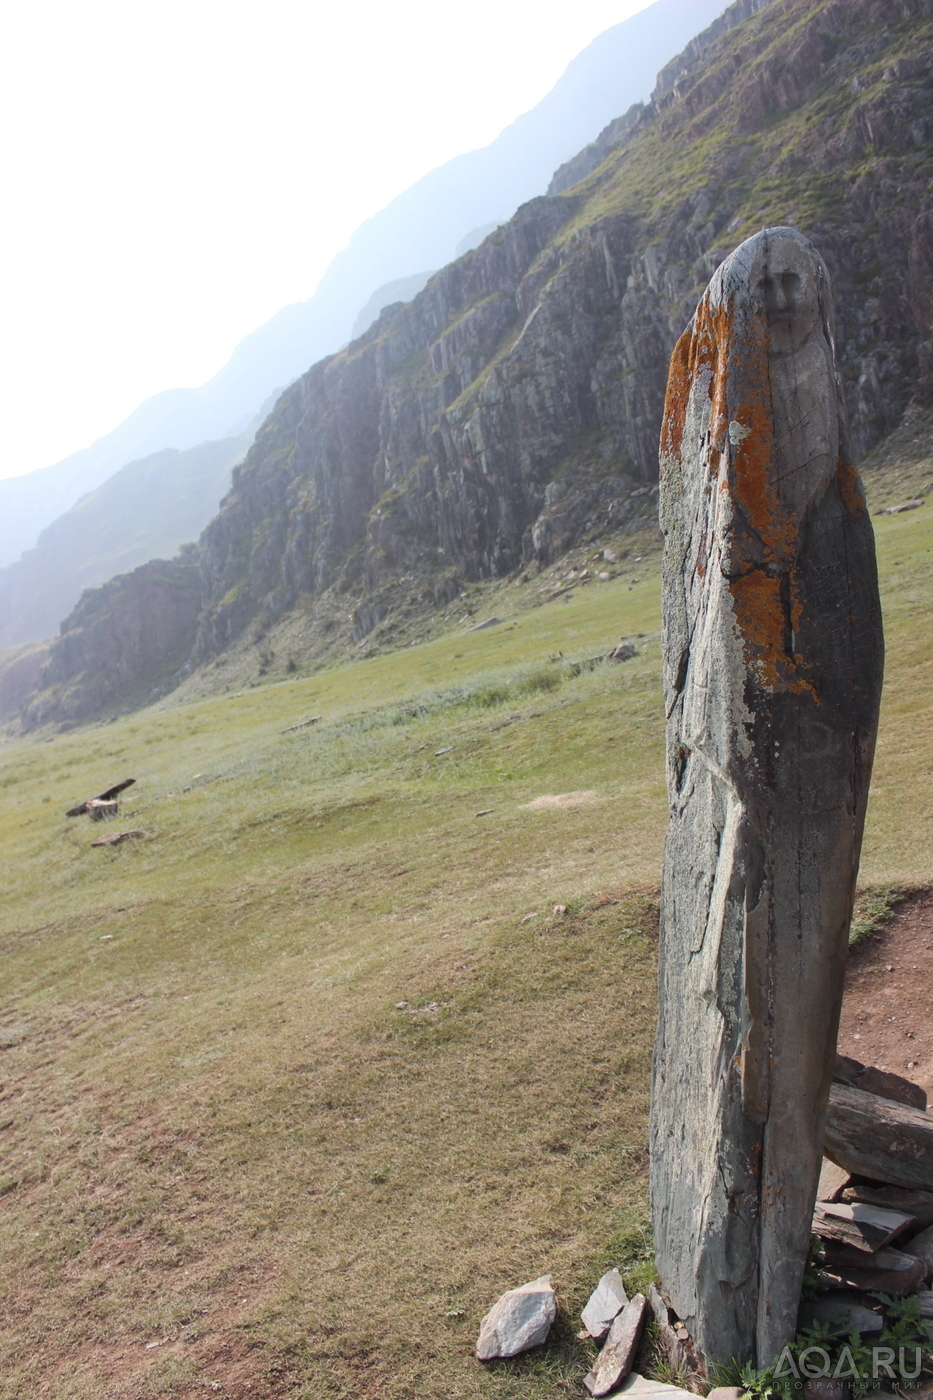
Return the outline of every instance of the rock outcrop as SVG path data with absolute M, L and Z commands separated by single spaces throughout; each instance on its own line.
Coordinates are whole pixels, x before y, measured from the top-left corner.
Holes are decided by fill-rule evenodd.
M 349 566 L 371 591 L 398 572 L 426 578 L 444 565 L 468 578 L 491 577 L 557 554 L 587 529 L 617 520 L 634 492 L 655 481 L 656 445 L 670 351 L 711 273 L 765 208 L 783 222 L 790 213 L 816 240 L 837 284 L 840 367 L 858 454 L 895 425 L 912 395 L 928 392 L 933 344 L 933 200 L 919 175 L 922 143 L 933 142 L 933 32 L 927 0 L 897 0 L 902 42 L 915 41 L 911 62 L 884 60 L 893 45 L 888 1 L 741 0 L 671 68 L 621 143 L 582 186 L 526 205 L 479 248 L 438 273 L 409 306 L 393 308 L 345 352 L 317 366 L 283 396 L 203 541 L 205 609 L 198 641 L 199 660 L 226 646 L 258 611 L 270 620 Z M 837 110 L 816 129 L 830 90 Z
M 712 273 L 740 242 L 765 222 L 795 224 L 816 243 L 833 276 L 837 307 L 837 357 L 857 458 L 896 426 L 908 404 L 933 399 L 933 8 L 926 0 L 742 0 L 671 68 L 651 103 L 625 120 L 571 189 L 532 201 L 475 249 L 437 273 L 411 304 L 388 307 L 363 337 L 313 368 L 278 400 L 200 546 L 202 601 L 193 665 L 205 662 L 254 628 L 259 633 L 330 585 L 345 588 L 359 638 L 385 617 L 387 591 L 399 583 L 427 607 L 454 598 L 464 579 L 492 577 L 557 556 L 576 540 L 650 518 L 664 390 L 671 351 Z
M 261 417 L 235 438 L 202 444 L 182 452 L 172 448 L 127 464 L 42 531 L 35 545 L 16 562 L 0 570 L 0 648 L 56 636 L 61 621 L 72 611 L 84 592 L 159 557 L 173 556 L 184 542 L 196 540 L 215 513 L 229 486 L 232 467 L 245 456 Z
M 872 528 L 850 451 L 842 390 L 835 372 L 833 315 L 828 273 L 814 247 L 792 229 L 779 227 L 749 239 L 720 267 L 672 358 L 661 444 L 661 522 L 665 537 L 664 640 L 670 827 L 665 848 L 661 922 L 659 1017 L 652 1092 L 651 1186 L 658 1269 L 674 1308 L 709 1361 L 741 1358 L 768 1366 L 793 1337 L 818 1185 L 854 895 L 880 700 L 884 650 Z
M 48 659 L 49 644 L 37 646 L 29 645 L 8 648 L 0 652 L 0 722 L 17 719 L 22 704 L 34 689 L 42 669 Z
M 649 121 L 656 115 L 660 104 L 673 93 L 682 79 L 699 70 L 707 53 L 721 37 L 770 4 L 772 0 L 737 0 L 711 24 L 691 41 L 680 54 L 662 69 L 658 76 L 650 104 L 636 103 L 622 116 L 616 118 L 587 146 L 555 172 L 547 191 L 548 195 L 559 194 L 571 188 L 591 174 L 645 121 Z
M 49 723 L 67 724 L 108 707 L 139 705 L 151 701 L 177 684 L 177 673 L 191 649 L 200 605 L 198 570 L 190 557 L 174 561 L 154 561 L 85 593 L 65 623 L 38 678 L 36 689 L 23 707 L 22 718 L 27 728 Z

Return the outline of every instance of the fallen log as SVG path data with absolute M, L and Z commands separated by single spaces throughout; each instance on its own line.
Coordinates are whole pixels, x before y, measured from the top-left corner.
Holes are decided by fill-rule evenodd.
M 298 731 L 316 724 L 323 718 L 320 714 L 283 729 L 279 733 L 283 735 Z
M 98 801 L 109 801 L 114 799 L 129 787 L 135 784 L 136 780 L 134 777 L 124 780 L 96 796 Z
M 831 1090 L 826 1126 L 825 1155 L 851 1173 L 891 1185 L 933 1190 L 933 1115 L 862 1090 L 834 1083 Z
M 96 840 L 90 844 L 94 847 L 115 846 L 125 841 L 143 838 L 145 833 L 139 829 L 130 830 L 109 834 Z
M 136 778 L 129 778 L 116 784 L 94 797 L 83 802 L 68 810 L 65 815 L 69 817 L 76 817 L 87 813 L 91 802 L 109 802 L 114 800 L 124 791 L 136 782 Z

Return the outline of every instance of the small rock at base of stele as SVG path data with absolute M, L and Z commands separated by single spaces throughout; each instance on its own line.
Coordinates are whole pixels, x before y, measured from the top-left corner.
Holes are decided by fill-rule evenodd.
M 588 1335 L 600 1344 L 607 1335 L 616 1316 L 629 1302 L 619 1270 L 613 1268 L 602 1276 L 581 1314 L 581 1319 Z
M 604 1347 L 590 1372 L 584 1379 L 583 1385 L 595 1400 L 610 1395 L 631 1372 L 649 1308 L 648 1299 L 642 1294 L 637 1294 L 622 1310 L 613 1321 Z
M 679 1387 L 662 1382 L 652 1381 L 633 1371 L 616 1392 L 616 1397 L 624 1397 L 628 1400 L 651 1400 L 680 1400 L 680 1397 L 692 1395 L 691 1393 Z
M 556 1301 L 549 1274 L 537 1279 L 502 1295 L 482 1321 L 476 1348 L 476 1357 L 483 1361 L 514 1356 L 544 1343 L 556 1316 Z

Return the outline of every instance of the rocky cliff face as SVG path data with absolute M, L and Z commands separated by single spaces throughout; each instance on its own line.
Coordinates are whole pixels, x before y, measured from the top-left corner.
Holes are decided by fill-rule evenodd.
M 27 645 L 7 648 L 0 652 L 0 722 L 13 720 L 18 716 L 22 703 L 36 687 L 40 673 L 49 656 L 49 644 Z
M 649 107 L 640 102 L 633 105 L 628 112 L 609 123 L 594 141 L 557 169 L 547 190 L 549 196 L 568 190 L 594 172 L 641 124 L 657 115 L 659 105 L 678 85 L 682 88 L 685 75 L 698 72 L 716 41 L 770 4 L 773 0 L 737 0 L 706 29 L 692 40 L 681 53 L 660 71 Z
M 930 400 L 933 376 L 933 0 L 739 0 L 737 25 L 698 45 L 667 73 L 650 105 L 638 110 L 578 166 L 585 178 L 566 191 L 530 202 L 475 250 L 437 273 L 413 303 L 387 308 L 365 336 L 313 368 L 279 399 L 200 544 L 201 610 L 193 661 L 202 662 L 234 642 L 251 622 L 267 627 L 294 605 L 338 581 L 355 601 L 358 636 L 380 618 L 373 599 L 388 580 L 403 576 L 425 596 L 447 600 L 466 578 L 490 577 L 549 559 L 587 531 L 597 532 L 636 516 L 656 478 L 658 428 L 670 352 L 713 271 L 743 238 L 764 224 L 793 224 L 813 239 L 831 269 L 836 291 L 838 352 L 856 448 L 862 454 L 896 425 L 908 404 Z
M 443 572 L 446 565 L 472 578 L 507 573 L 526 559 L 548 556 L 568 532 L 559 524 L 570 514 L 602 513 L 652 476 L 655 402 L 637 403 L 623 425 L 614 393 L 599 377 L 613 378 L 612 253 L 604 231 L 582 230 L 569 257 L 556 240 L 579 205 L 571 198 L 529 203 L 478 250 L 443 270 L 410 305 L 385 312 L 372 331 L 340 355 L 315 367 L 283 396 L 201 544 L 206 606 L 197 644 L 202 658 L 228 644 L 259 607 L 272 620 L 303 594 L 317 592 L 343 568 L 373 590 L 395 571 Z M 634 419 L 642 427 L 635 458 L 626 442 Z
M 153 561 L 84 594 L 70 615 L 39 674 L 35 690 L 23 706 L 22 717 L 27 729 L 52 721 L 67 722 L 98 713 L 106 707 L 125 707 L 149 702 L 172 687 L 192 645 L 200 604 L 198 571 L 190 556 L 174 561 Z
M 894 426 L 911 397 L 929 393 L 931 325 L 930 142 L 933 132 L 933 13 L 927 0 L 740 0 L 719 30 L 663 75 L 655 101 L 637 114 L 602 164 L 569 192 L 531 202 L 474 252 L 443 270 L 409 306 L 391 309 L 349 350 L 317 366 L 282 397 L 202 543 L 205 607 L 197 647 L 201 658 L 226 645 L 258 608 L 272 617 L 352 563 L 371 589 L 393 569 L 433 570 L 445 562 L 469 577 L 498 575 L 561 547 L 569 535 L 623 508 L 629 494 L 655 477 L 658 425 L 670 351 L 713 270 L 752 224 L 793 222 L 816 240 L 835 277 L 841 360 L 856 444 L 863 453 Z M 568 498 L 583 494 L 582 507 L 566 527 Z
M 67 615 L 87 588 L 95 587 L 156 557 L 174 554 L 183 542 L 196 539 L 215 513 L 229 486 L 232 467 L 245 456 L 260 419 L 238 436 L 180 451 L 172 448 L 126 465 L 41 532 L 35 548 L 26 551 L 20 560 L 0 571 L 0 648 L 55 636 L 62 618 Z

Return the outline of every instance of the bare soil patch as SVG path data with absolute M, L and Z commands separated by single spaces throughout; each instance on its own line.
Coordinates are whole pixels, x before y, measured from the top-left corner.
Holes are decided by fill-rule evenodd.
M 598 793 L 594 790 L 586 790 L 553 795 L 543 795 L 523 805 L 526 810 L 558 809 L 584 805 L 597 799 Z
M 933 1103 L 933 889 L 926 888 L 911 895 L 884 928 L 855 950 L 850 957 L 839 1037 L 840 1053 L 904 1076 L 923 1087 Z

